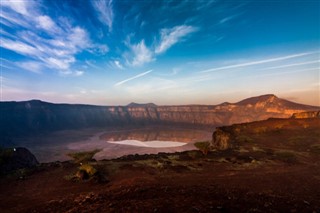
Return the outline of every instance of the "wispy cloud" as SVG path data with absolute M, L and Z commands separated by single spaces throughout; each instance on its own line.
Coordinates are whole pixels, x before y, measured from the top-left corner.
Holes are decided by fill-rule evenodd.
M 312 69 L 307 69 L 297 70 L 282 72 L 273 73 L 269 73 L 257 75 L 257 77 L 273 76 L 277 76 L 282 75 L 296 73 L 305 72 L 316 71 L 320 71 L 320 69 L 318 68 L 314 68 Z
M 268 70 L 282 68 L 291 67 L 304 65 L 311 64 L 315 64 L 320 63 L 320 60 L 314 60 L 316 61 L 311 61 L 298 63 L 288 64 L 279 66 L 269 67 L 261 70 Z
M 49 67 L 53 68 L 57 68 L 57 69 L 62 71 L 63 72 L 68 71 L 70 67 L 70 63 L 71 64 L 75 62 L 75 58 L 73 57 L 64 58 L 60 58 L 48 57 L 49 58 L 45 58 L 44 60 Z
M 160 33 L 160 41 L 158 45 L 155 49 L 155 53 L 158 54 L 160 54 L 164 52 L 170 48 L 170 47 L 179 42 L 186 36 L 189 34 L 194 32 L 198 29 L 192 26 L 182 25 L 181 26 L 177 26 L 170 29 L 162 29 Z
M 154 70 L 150 70 L 145 72 L 144 72 L 132 77 L 119 82 L 114 85 L 114 86 L 118 86 L 123 84 L 129 81 L 139 78 L 148 74 L 152 72 Z
M 19 0 L 21 1 L 15 0 L 3 0 L 5 1 L 1 1 L 0 4 L 2 6 L 7 7 L 16 12 L 23 15 L 29 15 L 29 9 L 33 9 L 32 8 L 34 1 L 30 0 L 31 1 L 25 1 Z
M 91 2 L 94 8 L 98 14 L 98 17 L 101 22 L 102 23 L 107 26 L 108 26 L 110 32 L 112 30 L 113 20 L 113 15 L 114 17 L 112 6 L 112 0 L 93 0 Z
M 229 16 L 229 17 L 224 18 L 219 21 L 220 24 L 222 24 L 226 22 L 227 22 L 233 18 L 233 16 Z
M 61 77 L 62 76 L 68 76 L 79 77 L 84 75 L 85 73 L 84 71 L 80 70 L 66 70 L 64 71 L 59 73 Z
M 131 61 L 132 66 L 140 66 L 144 64 L 152 61 L 153 59 L 153 54 L 146 46 L 144 40 L 141 41 L 141 42 L 135 45 L 131 45 L 131 48 L 134 56 L 132 62 Z
M 277 61 L 281 61 L 293 58 L 309 55 L 316 53 L 317 52 L 305 52 L 307 53 L 303 53 L 297 54 L 289 55 L 281 57 L 266 59 L 265 60 L 253 61 L 245 63 L 232 65 L 220 67 L 209 69 L 201 71 L 198 72 L 200 73 L 205 73 L 212 72 L 220 70 L 230 69 L 234 68 L 245 67 L 255 65 L 268 63 Z
M 49 33 L 61 33 L 61 30 L 52 19 L 48 16 L 44 15 L 41 15 L 35 18 L 36 23 L 37 21 L 36 25 L 37 27 L 42 29 Z
M 238 17 L 244 13 L 242 12 L 240 13 L 239 13 L 227 16 L 223 18 L 219 21 L 219 24 L 223 24 L 228 22 Z
M 34 56 L 39 54 L 40 53 L 38 49 L 30 45 L 20 41 L 15 41 L 10 39 L 2 38 L 1 37 L 1 42 L 2 46 L 1 47 L 8 49 L 20 54 L 25 55 Z
M 85 72 L 81 70 L 75 70 L 74 73 L 75 76 L 80 76 L 84 75 Z
M 26 70 L 36 73 L 41 73 L 41 72 L 43 68 L 43 67 L 42 63 L 37 62 L 33 61 L 25 61 L 23 62 L 19 62 L 15 63 L 18 64 L 16 65 L 25 70 Z
M 9 63 L 13 64 L 14 62 L 10 60 L 0 57 L 0 61 L 3 62 Z
M 17 26 L 26 28 L 31 26 L 29 22 L 25 20 L 21 14 L 18 14 L 14 12 L 9 12 L 8 10 L 4 10 L 5 6 L 0 5 L 2 10 L 0 14 L 1 20 L 0 18 L 0 23 L 4 25 L 9 27 L 13 27 Z M 2 2 L 1 0 L 0 2 Z
M 16 66 L 16 63 L 11 61 L 4 58 L 1 58 L 0 56 L 0 64 L 1 68 L 9 69 L 11 70 L 15 70 Z
M 105 54 L 109 49 L 107 45 L 94 43 L 90 38 L 89 33 L 83 28 L 72 24 L 72 21 L 65 17 L 61 17 L 55 21 L 50 17 L 41 12 L 41 2 L 32 1 L 19 1 L 13 0 L 11 1 L 1 1 L 1 6 L 3 10 L 1 14 L 1 20 L 6 20 L 5 24 L 8 24 L 10 28 L 15 29 L 15 36 L 10 35 L 4 30 L 1 31 L 1 47 L 10 50 L 26 57 L 26 61 L 20 61 L 18 66 L 21 66 L 30 71 L 37 72 L 41 72 L 40 69 L 49 68 L 57 71 L 63 74 L 70 74 L 74 76 L 79 76 L 79 74 L 76 70 L 72 71 L 72 67 L 76 62 L 76 55 L 84 51 L 96 54 Z M 31 66 L 23 66 L 27 64 Z
M 116 60 L 115 59 L 114 63 L 117 68 L 122 69 L 123 69 L 123 66 L 120 61 Z
M 0 67 L 3 68 L 9 69 L 12 70 L 15 68 L 13 67 L 12 67 L 2 64 L 0 64 Z
M 100 69 L 102 67 L 97 66 L 94 61 L 86 60 L 85 59 L 85 63 L 89 66 L 96 69 Z
M 146 46 L 144 38 L 139 43 L 133 44 L 130 43 L 130 38 L 129 36 L 125 44 L 130 48 L 131 52 L 131 60 L 127 60 L 129 61 L 129 65 L 134 66 L 141 66 L 145 64 L 155 60 L 157 55 L 161 54 L 165 52 L 170 48 L 177 43 L 184 41 L 185 37 L 190 34 L 198 30 L 198 28 L 191 26 L 183 25 L 179 25 L 181 26 L 176 26 L 172 28 L 165 28 L 160 30 L 160 40 L 155 39 L 150 47 Z M 128 54 L 129 53 L 125 53 L 125 59 Z

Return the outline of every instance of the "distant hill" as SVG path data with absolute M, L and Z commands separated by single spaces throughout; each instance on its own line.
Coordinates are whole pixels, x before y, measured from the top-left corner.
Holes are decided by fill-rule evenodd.
M 128 103 L 127 107 L 157 107 L 157 105 L 153 103 L 141 104 L 133 102 L 129 104 Z
M 298 109 L 298 110 L 302 108 L 308 107 L 308 106 L 301 104 L 293 102 L 283 99 L 279 98 L 276 96 L 272 94 L 268 94 L 266 95 L 258 96 L 245 99 L 235 104 L 240 105 L 247 105 L 245 106 L 254 105 L 259 105 L 264 107 L 273 108 L 283 108 Z
M 2 144 L 9 142 L 11 137 L 59 130 L 95 127 L 157 124 L 184 125 L 193 125 L 195 126 L 204 125 L 212 127 L 267 119 L 271 117 L 280 118 L 288 118 L 294 113 L 319 110 L 320 107 L 304 105 L 292 102 L 279 98 L 274 95 L 264 95 L 246 99 L 236 103 L 230 103 L 226 102 L 218 105 L 194 105 L 172 106 L 158 106 L 152 103 L 142 104 L 132 103 L 126 106 L 101 106 L 74 104 L 54 104 L 36 100 L 17 102 L 0 102 L 0 135 Z

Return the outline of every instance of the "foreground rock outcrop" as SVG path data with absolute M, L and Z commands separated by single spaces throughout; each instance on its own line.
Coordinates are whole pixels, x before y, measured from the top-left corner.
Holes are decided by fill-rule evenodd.
M 217 128 L 213 134 L 212 139 L 212 146 L 217 149 L 220 150 L 225 150 L 231 148 L 233 148 L 233 139 L 228 131 L 223 130 L 223 128 Z
M 27 149 L 22 147 L 17 147 L 19 148 L 11 148 L 1 149 L 0 152 L 0 174 L 6 174 L 19 169 L 30 168 L 34 167 L 39 164 L 39 163 L 34 155 Z
M 303 139 L 302 135 L 307 133 L 303 131 L 312 131 L 316 132 L 313 140 L 310 140 L 310 143 L 315 143 L 314 146 L 318 146 L 320 144 L 320 140 L 318 136 L 320 133 L 320 115 L 319 117 L 320 111 L 314 111 L 310 112 L 306 112 L 293 114 L 291 118 L 284 119 L 278 118 L 271 118 L 267 120 L 245 123 L 219 127 L 216 128 L 212 136 L 211 147 L 218 150 L 223 150 L 235 148 L 242 144 L 253 145 L 255 138 L 260 138 L 264 135 L 269 138 L 269 134 L 277 136 L 275 139 L 282 138 L 284 133 L 289 135 L 287 136 L 291 141 L 287 142 L 288 141 L 283 141 L 294 145 L 299 145 L 299 141 Z M 270 140 L 268 143 L 272 143 Z M 301 135 L 298 134 L 301 132 Z

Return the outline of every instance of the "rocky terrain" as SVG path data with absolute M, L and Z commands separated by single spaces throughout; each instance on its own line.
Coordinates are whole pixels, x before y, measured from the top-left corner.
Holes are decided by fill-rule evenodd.
M 232 148 L 239 147 L 241 142 L 245 143 L 254 141 L 256 137 L 260 137 L 265 134 L 268 138 L 275 132 L 280 133 L 273 139 L 280 142 L 276 145 L 281 147 L 282 142 L 280 141 L 281 137 L 281 132 L 286 132 L 287 134 L 291 134 L 290 140 L 296 141 L 296 144 L 287 142 L 285 146 L 292 145 L 299 145 L 299 139 L 303 140 L 305 128 L 306 129 L 314 128 L 314 131 L 320 131 L 320 125 L 319 120 L 320 116 L 320 111 L 311 111 L 307 112 L 295 113 L 288 119 L 270 118 L 263 122 L 255 122 L 239 124 L 235 124 L 230 126 L 217 127 L 212 137 L 211 145 L 215 148 L 221 150 Z M 320 141 L 316 138 L 312 138 L 316 141 Z M 309 147 L 304 147 L 306 151 Z M 309 119 L 307 123 L 305 119 Z M 296 149 L 297 147 L 293 147 Z
M 148 155 L 130 155 L 111 160 L 96 161 L 91 160 L 87 163 L 84 159 L 89 156 L 90 160 L 94 152 L 73 154 L 74 161 L 43 164 L 26 173 L 17 172 L 0 177 L 0 212 L 167 212 L 318 212 L 320 208 L 320 190 L 319 186 L 320 176 L 320 119 L 311 113 L 305 119 L 303 114 L 297 114 L 291 118 L 285 119 L 274 118 L 262 121 L 226 126 L 217 129 L 218 134 L 213 134 L 212 150 L 206 155 L 197 150 L 178 153 L 164 153 Z M 82 173 L 85 169 L 87 176 Z M 223 141 L 217 144 L 217 140 Z
M 60 130 L 85 128 L 136 125 L 149 125 L 153 124 L 176 125 L 208 126 L 212 127 L 224 125 L 262 120 L 272 117 L 281 118 L 287 118 L 296 113 L 307 111 L 318 110 L 319 107 L 304 105 L 291 102 L 277 97 L 273 95 L 265 95 L 246 99 L 237 103 L 225 103 L 218 105 L 196 105 L 174 106 L 158 106 L 154 104 L 138 104 L 132 103 L 126 106 L 98 106 L 86 105 L 54 104 L 36 100 L 20 102 L 0 102 L 0 133 L 2 145 L 10 144 L 10 138 L 21 135 L 29 135 Z
M 306 111 L 308 112 L 294 113 L 292 116 L 292 118 L 320 118 L 320 111 Z

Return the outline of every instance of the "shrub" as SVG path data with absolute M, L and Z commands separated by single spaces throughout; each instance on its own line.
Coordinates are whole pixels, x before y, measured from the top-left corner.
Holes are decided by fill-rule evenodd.
M 278 159 L 284 162 L 289 163 L 293 163 L 297 162 L 297 158 L 295 154 L 293 152 L 287 151 L 278 151 L 276 152 L 275 153 L 275 154 L 277 158 Z
M 195 159 L 201 157 L 200 155 L 202 154 L 197 151 L 190 151 L 189 150 L 188 155 L 191 159 Z
M 7 148 L 0 148 L 0 165 L 3 164 L 9 160 L 7 159 L 10 159 L 12 157 L 13 153 L 13 149 L 9 148 L 11 149 Z
M 310 147 L 311 148 L 310 151 L 316 154 L 320 154 L 320 144 L 315 144 Z
M 88 177 L 90 177 L 94 176 L 97 172 L 97 171 L 92 165 L 88 164 L 84 164 L 79 167 L 79 171 L 83 171 L 87 174 L 90 176 Z
M 66 154 L 70 157 L 73 158 L 74 162 L 77 163 L 84 163 L 88 162 L 93 161 L 93 156 L 97 153 L 101 151 L 102 150 L 97 149 L 92 151 L 80 152 Z
M 210 150 L 211 150 L 210 145 L 211 144 L 207 141 L 202 141 L 204 142 L 197 142 L 193 145 L 198 149 L 205 155 L 207 155 Z
M 253 140 L 251 137 L 244 135 L 239 135 L 241 136 L 237 136 L 236 139 L 239 143 L 243 143 L 248 142 L 250 143 L 254 141 Z
M 296 145 L 301 143 L 305 141 L 306 141 L 307 137 L 305 136 L 300 136 L 296 135 L 298 136 L 291 136 L 288 140 L 289 144 Z
M 267 131 L 267 127 L 265 127 L 261 126 L 263 127 L 258 127 L 254 129 L 254 132 L 257 134 L 261 133 L 265 133 Z
M 82 164 L 78 169 L 76 173 L 75 174 L 71 174 L 64 177 L 66 180 L 70 181 L 80 181 L 87 180 L 95 178 L 99 178 L 98 172 L 96 168 L 89 164 Z

